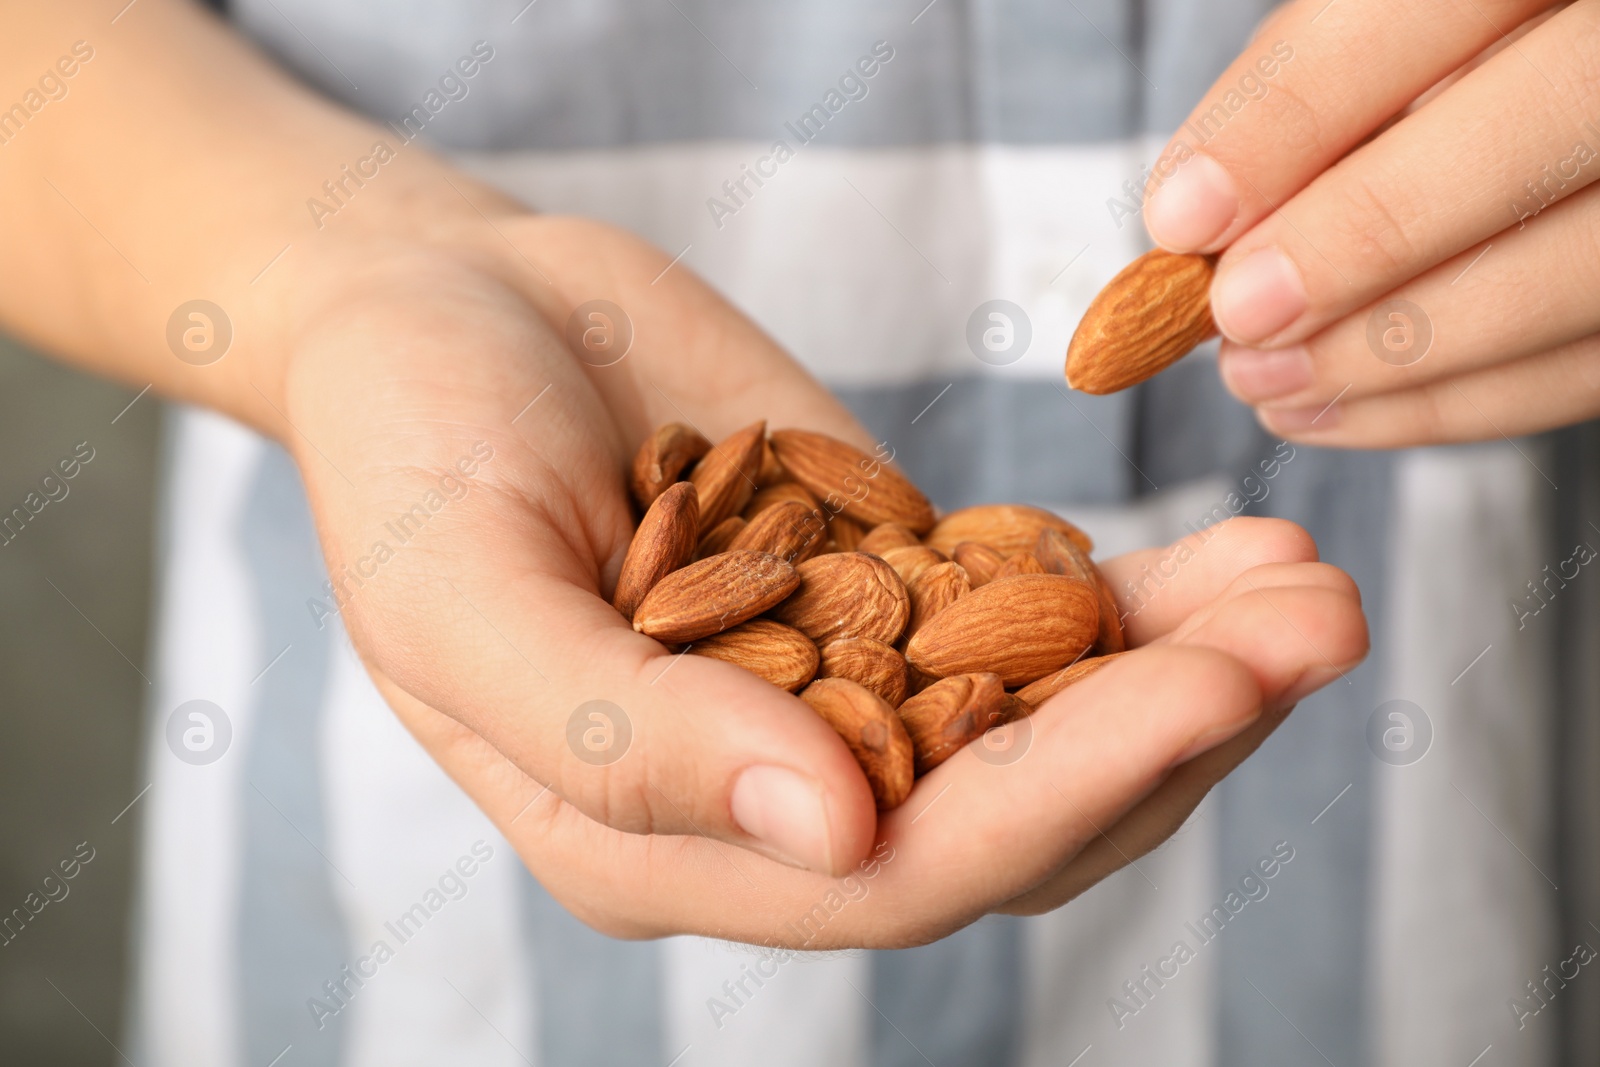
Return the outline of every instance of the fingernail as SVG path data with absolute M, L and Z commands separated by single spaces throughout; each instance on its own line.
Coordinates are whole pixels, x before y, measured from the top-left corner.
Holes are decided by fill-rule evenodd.
M 1295 433 L 1330 430 L 1338 426 L 1341 418 L 1341 407 L 1336 403 L 1290 408 L 1262 408 L 1257 411 L 1272 431 L 1282 433 Z
M 1171 766 L 1176 767 L 1226 742 L 1241 733 L 1254 722 L 1253 718 L 1247 721 L 1217 727 L 1200 735 L 1172 762 Z
M 1219 360 L 1220 372 L 1226 386 L 1241 401 L 1252 404 L 1287 396 L 1307 388 L 1313 384 L 1314 377 L 1311 357 L 1304 345 L 1278 350 L 1265 350 L 1242 347 L 1229 343 L 1222 347 Z
M 795 866 L 829 874 L 833 873 L 833 851 L 827 806 L 821 785 L 817 780 L 783 767 L 757 764 L 744 770 L 735 783 L 730 802 L 732 817 L 740 828 L 782 859 Z
M 1170 251 L 1187 252 L 1205 247 L 1222 234 L 1238 214 L 1238 197 L 1232 178 L 1223 167 L 1207 155 L 1197 154 L 1177 168 L 1176 172 L 1156 189 L 1145 206 L 1144 214 L 1147 230 L 1155 242 Z
M 1279 249 L 1268 247 L 1256 251 L 1223 269 L 1213 286 L 1212 303 L 1213 316 L 1225 336 L 1238 343 L 1251 344 L 1267 339 L 1293 323 L 1307 309 L 1308 301 L 1303 282 L 1295 265 Z

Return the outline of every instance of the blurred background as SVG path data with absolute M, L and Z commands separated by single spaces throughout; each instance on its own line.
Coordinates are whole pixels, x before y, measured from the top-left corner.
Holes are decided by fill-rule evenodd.
M 0 950 L 0 1064 L 37 1066 L 115 1064 L 122 1019 L 138 805 L 123 813 L 142 791 L 139 739 L 147 683 L 143 675 L 150 604 L 154 492 L 160 406 L 154 398 L 70 371 L 0 336 L 0 514 L 9 514 L 82 441 L 94 448 L 94 458 L 68 483 L 68 495 L 47 505 L 0 550 L 0 887 L 0 919 L 20 909 L 30 916 L 25 926 L 13 919 Z M 94 857 L 69 881 L 50 884 L 57 899 L 30 913 L 46 896 L 45 877 L 92 847 Z

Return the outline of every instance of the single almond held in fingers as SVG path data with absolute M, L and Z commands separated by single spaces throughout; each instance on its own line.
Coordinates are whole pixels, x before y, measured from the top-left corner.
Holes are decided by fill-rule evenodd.
M 1006 557 L 988 545 L 968 541 L 957 544 L 951 554 L 954 561 L 961 564 L 968 574 L 971 587 L 976 588 L 993 579 L 1005 562 Z
M 710 448 L 710 442 L 697 431 L 683 423 L 669 423 L 660 427 L 644 440 L 635 455 L 630 474 L 630 489 L 641 510 L 647 509 L 654 500 L 672 484 L 679 480 L 684 470 L 704 455 Z
M 879 554 L 897 573 L 904 584 L 909 585 L 924 570 L 948 561 L 948 557 L 940 551 L 919 545 L 886 549 Z
M 906 477 L 889 465 L 887 456 L 870 454 L 852 445 L 826 435 L 797 429 L 775 430 L 771 436 L 773 447 L 784 468 L 830 509 L 839 508 L 843 514 L 869 528 L 885 522 L 896 522 L 921 535 L 933 526 L 934 514 L 931 502 Z
M 991 504 L 963 508 L 943 517 L 924 538 L 924 544 L 949 554 L 963 540 L 987 545 L 1007 557 L 1019 551 L 1032 548 L 1041 529 L 1056 528 L 1086 552 L 1093 551 L 1092 541 L 1082 530 L 1048 510 L 1028 505 L 1006 504 Z
M 631 622 L 636 609 L 648 593 L 662 578 L 691 561 L 694 555 L 698 522 L 698 497 L 696 488 L 690 482 L 676 482 L 651 503 L 632 539 L 622 564 L 613 600 L 615 609 Z
M 753 619 L 735 627 L 694 642 L 687 652 L 734 664 L 788 691 L 797 691 L 814 677 L 819 663 L 819 653 L 814 643 L 799 631 L 771 620 Z
M 1003 725 L 1019 715 L 1023 710 L 1015 699 L 1005 692 L 1000 676 L 990 672 L 974 672 L 943 678 L 905 701 L 898 710 L 910 737 L 914 754 L 914 772 L 919 777 L 935 768 L 990 728 Z
M 1015 695 L 1031 709 L 1035 709 L 1045 701 L 1074 683 L 1097 671 L 1125 653 L 1116 653 L 1108 655 L 1082 659 L 1031 683 L 1019 690 Z
M 673 572 L 658 581 L 634 612 L 633 629 L 664 642 L 691 642 L 731 628 L 778 604 L 798 587 L 800 579 L 794 567 L 773 555 L 743 550 L 712 555 Z
M 909 602 L 905 588 L 895 571 L 879 557 L 861 553 L 836 553 L 817 556 L 797 566 L 798 589 L 771 613 L 779 621 L 798 629 L 824 648 L 832 640 L 851 636 L 870 637 L 891 645 L 903 632 L 909 616 Z
M 1120 617 L 1121 611 L 1108 581 L 1086 552 L 1056 530 L 1046 529 L 1041 532 L 1032 553 L 1041 560 L 1047 572 L 1077 577 L 1089 582 L 1096 587 L 1100 605 L 1100 628 L 1094 648 L 1096 655 L 1107 655 L 1122 652 L 1126 646 Z
M 729 549 L 749 549 L 768 553 L 795 564 L 805 561 L 820 550 L 826 536 L 825 526 L 815 512 L 797 501 L 787 499 L 768 508 L 746 523 L 729 544 Z
M 1094 586 L 1075 578 L 1045 574 L 1027 574 L 995 579 L 962 597 L 934 617 L 906 643 L 907 660 L 923 672 L 941 677 L 986 670 L 1000 675 L 1006 686 L 1024 685 L 1070 663 L 1094 644 L 1098 631 L 1098 599 Z
M 865 774 L 879 810 L 889 810 L 903 803 L 914 784 L 914 759 L 911 741 L 900 718 L 883 698 L 856 682 L 843 678 L 828 678 L 815 680 L 799 694 L 843 739 Z
M 1115 276 L 1090 303 L 1069 344 L 1065 372 L 1069 386 L 1095 395 L 1120 391 L 1152 377 L 1217 332 L 1208 299 L 1215 264 L 1212 257 L 1196 254 L 1179 254 L 1157 249 L 1140 256 Z
M 916 546 L 921 544 L 920 538 L 909 529 L 896 523 L 882 523 L 872 528 L 855 547 L 857 551 L 867 552 L 881 556 L 888 549 L 897 547 Z
M 817 674 L 819 678 L 840 677 L 852 680 L 875 692 L 893 707 L 898 707 L 907 696 L 908 666 L 902 655 L 890 645 L 871 637 L 847 637 L 832 641 L 823 649 Z
M 720 523 L 701 538 L 697 547 L 696 558 L 704 558 L 726 551 L 748 523 L 740 516 L 733 516 Z
M 754 494 L 761 465 L 765 426 L 764 419 L 748 426 L 713 446 L 696 465 L 690 475 L 700 494 L 701 534 L 706 533 L 729 517 L 739 514 Z
M 913 636 L 937 614 L 971 591 L 971 584 L 963 567 L 954 561 L 936 564 L 921 571 L 906 587 L 910 605 L 910 613 L 906 630 L 906 638 Z

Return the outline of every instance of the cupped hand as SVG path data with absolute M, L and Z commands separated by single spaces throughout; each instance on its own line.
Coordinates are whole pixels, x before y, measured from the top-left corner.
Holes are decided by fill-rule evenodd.
M 1600 414 L 1600 211 L 1600 192 L 1590 186 L 1600 171 L 1600 91 L 1593 59 L 1600 46 L 1600 4 L 1509 0 L 1442 7 L 1424 0 L 1295 0 L 1278 10 L 1190 116 L 1158 163 L 1145 217 L 1153 239 L 1171 250 L 1221 252 L 1211 302 L 1224 339 L 1219 360 L 1224 383 L 1274 434 L 1332 446 L 1388 447 L 1523 435 Z

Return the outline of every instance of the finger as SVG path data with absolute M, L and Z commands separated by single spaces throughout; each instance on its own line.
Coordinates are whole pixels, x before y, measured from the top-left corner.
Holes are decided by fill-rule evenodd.
M 593 925 L 623 937 L 693 932 L 761 944 L 804 948 L 897 947 L 920 944 L 958 929 L 1047 876 L 1148 794 L 1197 744 L 1245 730 L 1260 712 L 1260 696 L 1246 668 L 1212 649 L 1163 647 L 1128 657 L 1071 690 L 1074 697 L 1033 718 L 1032 744 L 1015 764 L 996 766 L 964 752 L 920 780 L 908 802 L 884 817 L 883 835 L 867 863 L 855 867 L 853 885 L 774 863 L 702 837 L 645 838 L 601 828 L 511 769 L 497 775 L 494 749 L 438 717 L 408 717 L 408 725 L 490 816 L 551 894 Z M 816 907 L 849 894 L 850 907 L 817 913 Z
M 1486 245 L 1472 247 L 1382 297 L 1378 303 L 1347 316 L 1302 343 L 1280 349 L 1256 349 L 1224 342 L 1218 368 L 1228 389 L 1247 404 L 1318 411 L 1336 399 L 1347 403 L 1385 392 L 1393 392 L 1552 349 L 1600 331 L 1600 303 L 1593 298 L 1600 285 L 1600 189 L 1590 188 L 1497 235 Z
M 1146 224 L 1154 241 L 1174 251 L 1219 250 L 1271 213 L 1401 109 L 1519 23 L 1552 4 L 1547 0 L 1479 0 L 1472 11 L 1441 13 L 1436 4 L 1413 0 L 1396 5 L 1367 0 L 1298 0 L 1277 11 L 1200 102 L 1160 156 L 1154 170 L 1154 190 L 1145 207 Z
M 1290 713 L 1291 705 L 1265 713 L 1238 736 L 1176 768 L 1158 788 L 1115 823 L 1105 828 L 1065 865 L 1036 886 L 995 910 L 1015 915 L 1038 915 L 1057 909 L 1118 870 L 1135 863 L 1175 834 L 1213 786 L 1251 755 Z
M 1348 673 L 1364 659 L 1369 649 L 1369 634 L 1353 579 L 1326 563 L 1267 566 L 1242 575 L 1217 603 L 1197 613 L 1164 640 L 1171 643 L 1203 645 L 1229 654 L 1252 670 L 1268 706 L 1289 706 L 1332 680 L 1348 681 Z
M 1101 562 L 1101 569 L 1117 598 L 1128 643 L 1135 647 L 1152 642 L 1173 630 L 1195 611 L 1209 604 L 1242 573 L 1266 564 L 1307 562 L 1317 560 L 1316 545 L 1302 528 L 1285 520 L 1240 516 L 1216 523 L 1214 513 L 1199 517 L 1203 522 L 1214 523 L 1167 547 L 1133 552 Z M 1293 459 L 1292 446 L 1285 462 Z
M 1409 389 L 1326 406 L 1320 413 L 1301 409 L 1257 409 L 1258 420 L 1272 432 L 1298 441 L 1330 447 L 1401 448 L 1419 445 L 1510 438 L 1580 422 L 1600 414 L 1600 338 L 1591 336 L 1558 349 Z
M 1600 86 L 1590 76 L 1592 43 L 1600 32 L 1600 3 L 1577 3 L 1565 9 L 1467 75 L 1429 104 L 1349 155 L 1232 244 L 1220 259 L 1212 289 L 1212 309 L 1220 330 L 1233 341 L 1273 348 L 1298 341 L 1431 267 L 1488 238 L 1548 201 L 1568 196 L 1589 183 L 1600 167 L 1583 166 L 1600 148 L 1600 138 L 1586 127 L 1584 117 L 1600 111 Z

